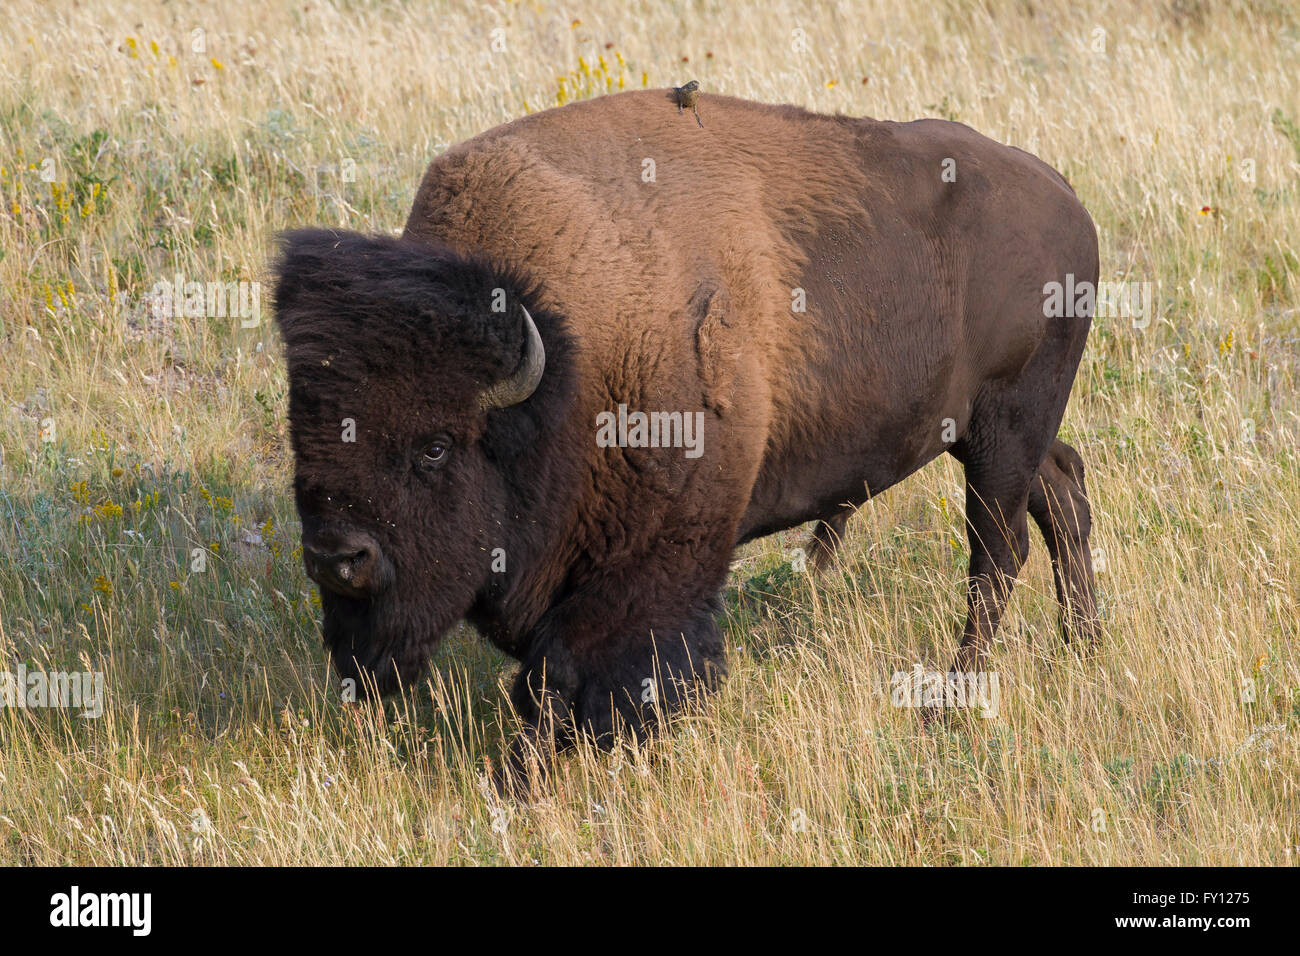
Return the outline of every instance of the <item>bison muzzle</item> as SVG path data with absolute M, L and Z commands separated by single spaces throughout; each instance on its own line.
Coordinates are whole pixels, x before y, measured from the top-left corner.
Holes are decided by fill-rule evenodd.
M 1064 179 L 1037 158 L 947 121 L 896 123 L 818 114 L 704 94 L 710 125 L 682 124 L 657 90 L 598 98 L 516 120 L 450 149 L 429 166 L 401 239 L 319 229 L 288 232 L 277 265 L 276 315 L 288 362 L 290 424 L 306 571 L 321 587 L 324 638 L 340 673 L 384 693 L 419 677 L 441 635 L 462 619 L 522 663 L 511 696 L 525 727 L 509 765 L 586 732 L 607 746 L 622 728 L 639 734 L 724 675 L 723 645 L 715 620 L 733 549 L 749 540 L 814 520 L 813 559 L 828 562 L 851 510 L 946 451 L 965 466 L 970 564 L 967 619 L 953 670 L 979 671 L 1028 547 L 1027 515 L 1041 528 L 1051 555 L 1065 636 L 1093 637 L 1097 616 L 1088 539 L 1091 520 L 1079 455 L 1055 438 L 1090 326 L 1091 297 L 1054 311 L 1043 305 L 1048 287 L 1095 288 L 1099 255 L 1093 223 Z

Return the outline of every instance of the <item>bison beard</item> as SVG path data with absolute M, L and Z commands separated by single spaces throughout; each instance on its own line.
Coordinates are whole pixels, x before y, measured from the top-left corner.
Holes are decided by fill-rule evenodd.
M 736 545 L 814 519 L 813 566 L 829 564 L 853 509 L 946 451 L 965 466 L 970 563 L 966 618 L 954 671 L 980 670 L 1027 549 L 1030 516 L 1049 545 L 1065 637 L 1093 638 L 1098 628 L 1088 536 L 1092 525 L 1080 456 L 1056 437 L 1091 321 L 1087 312 L 1046 318 L 1043 286 L 1066 278 L 1095 283 L 1099 267 L 1093 224 L 1064 180 L 1037 159 L 949 122 L 897 124 L 828 116 L 706 95 L 709 127 L 678 123 L 657 90 L 593 99 L 507 124 L 448 151 L 429 166 L 401 240 L 313 229 L 286 234 L 277 267 L 276 314 L 288 364 L 296 504 L 303 523 L 304 564 L 323 592 L 324 636 L 340 674 L 385 693 L 418 678 L 441 636 L 461 617 L 522 663 L 510 696 L 525 728 L 510 749 L 504 781 L 523 788 L 579 732 L 607 747 L 624 731 L 638 736 L 722 679 L 726 664 L 715 615 Z M 595 438 L 598 421 L 623 407 L 703 422 L 698 456 L 663 447 L 609 447 Z M 641 180 L 641 156 L 656 158 L 657 179 Z
M 322 591 L 323 637 L 341 679 L 352 680 L 360 698 L 369 696 L 372 690 L 383 696 L 396 691 L 403 681 L 409 681 L 423 670 L 437 643 L 437 637 L 455 623 L 457 615 L 439 623 L 422 612 L 418 605 L 407 607 L 392 599 L 358 599 L 345 597 Z

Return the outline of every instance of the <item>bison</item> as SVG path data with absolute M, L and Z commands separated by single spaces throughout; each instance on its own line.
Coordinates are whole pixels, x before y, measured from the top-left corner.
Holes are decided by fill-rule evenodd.
M 1038 523 L 1050 551 L 1066 639 L 1095 635 L 1097 615 L 1088 539 L 1091 521 L 1080 455 L 1056 437 L 1090 325 L 1091 296 L 1045 309 L 1046 289 L 1096 285 L 1099 251 L 1092 221 L 1064 178 L 1035 157 L 949 121 L 885 122 L 701 94 L 708 127 L 678 113 L 661 90 L 610 95 L 523 117 L 452 147 L 429 165 L 401 238 L 308 228 L 283 235 L 274 303 L 288 368 L 290 427 L 305 570 L 321 588 L 324 639 L 340 674 L 385 693 L 420 676 L 441 636 L 462 618 L 521 664 L 510 695 L 524 725 L 506 761 L 516 775 L 581 732 L 608 746 L 621 728 L 640 734 L 725 675 L 724 648 L 715 619 L 733 551 L 741 543 L 818 519 L 812 557 L 825 565 L 852 510 L 946 451 L 964 465 L 970 557 L 967 619 L 952 671 L 979 671 L 1028 548 L 1027 513 Z

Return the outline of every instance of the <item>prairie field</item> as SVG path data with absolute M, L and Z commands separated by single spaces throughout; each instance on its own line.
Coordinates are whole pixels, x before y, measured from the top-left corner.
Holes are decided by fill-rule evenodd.
M 64 708 L 0 707 L 0 863 L 11 865 L 459 864 L 1292 865 L 1300 855 L 1300 459 L 1300 8 L 1285 0 L 883 2 L 737 4 L 659 0 L 637 4 L 490 2 L 9 0 L 0 41 L 0 674 L 73 672 L 102 677 L 97 716 Z M 464 626 L 446 638 L 425 680 L 379 706 L 344 703 L 320 641 L 320 597 L 302 567 L 286 425 L 287 388 L 266 278 L 277 231 L 312 224 L 400 232 L 425 165 L 448 146 L 523 114 L 625 89 L 676 86 L 694 77 L 705 91 L 884 119 L 944 116 L 1037 154 L 1067 177 L 1098 225 L 1104 281 L 1149 284 L 1153 313 L 1096 318 L 1061 432 L 1086 460 L 1103 636 L 1090 652 L 1061 642 L 1050 565 L 1037 529 L 994 652 L 999 704 L 929 724 L 893 699 L 891 674 L 949 666 L 965 611 L 966 545 L 961 467 L 946 456 L 868 503 L 851 522 L 839 565 L 815 577 L 797 559 L 809 528 L 769 537 L 737 552 L 724 618 L 731 673 L 720 693 L 651 741 L 605 754 L 583 746 L 560 757 L 548 795 L 529 804 L 499 802 L 484 782 L 513 730 L 506 693 L 515 664 Z M 159 315 L 153 290 L 176 277 L 249 289 L 255 309 L 194 318 Z

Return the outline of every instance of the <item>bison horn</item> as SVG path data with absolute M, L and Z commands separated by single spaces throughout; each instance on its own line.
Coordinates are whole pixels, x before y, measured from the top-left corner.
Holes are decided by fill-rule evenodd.
M 522 308 L 526 333 L 524 355 L 517 369 L 512 375 L 483 391 L 479 397 L 480 406 L 485 410 L 504 408 L 520 403 L 530 397 L 539 384 L 545 368 L 545 350 L 537 328 L 526 308 Z

